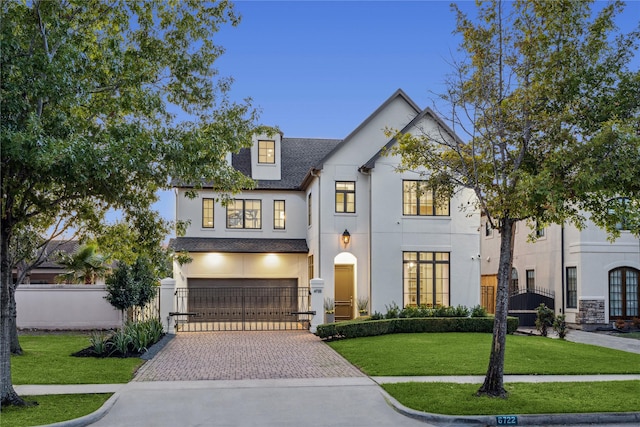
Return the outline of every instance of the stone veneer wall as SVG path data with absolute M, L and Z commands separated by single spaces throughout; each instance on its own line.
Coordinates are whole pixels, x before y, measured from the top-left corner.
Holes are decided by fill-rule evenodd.
M 579 312 L 576 318 L 576 323 L 582 325 L 600 325 L 605 324 L 605 303 L 604 299 L 581 299 L 579 302 Z

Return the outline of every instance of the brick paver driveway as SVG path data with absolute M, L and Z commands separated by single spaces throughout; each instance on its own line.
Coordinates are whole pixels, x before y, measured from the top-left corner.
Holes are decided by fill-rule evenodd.
M 290 331 L 264 332 L 214 332 L 178 333 L 152 360 L 147 362 L 137 373 L 134 381 L 175 381 L 307 378 L 355 377 L 364 375 L 314 335 L 306 331 Z

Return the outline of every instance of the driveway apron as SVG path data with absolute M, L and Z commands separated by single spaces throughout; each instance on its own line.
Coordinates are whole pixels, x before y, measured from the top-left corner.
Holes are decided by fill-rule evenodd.
M 364 375 L 314 335 L 306 331 L 283 331 L 261 332 L 231 332 L 179 333 L 150 361 L 139 370 L 134 381 L 181 381 L 214 380 L 294 379 L 315 378 L 360 377 Z

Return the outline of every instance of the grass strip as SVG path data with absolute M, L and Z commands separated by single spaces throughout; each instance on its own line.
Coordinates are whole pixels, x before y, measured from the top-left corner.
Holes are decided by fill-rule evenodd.
M 23 398 L 29 402 L 37 401 L 38 405 L 25 407 L 3 406 L 1 414 L 1 426 L 24 427 L 46 425 L 78 418 L 89 414 L 100 408 L 109 398 L 113 394 L 72 394 L 70 395 L 57 395 L 23 396 Z
M 441 375 L 484 375 L 487 371 L 491 342 L 491 334 L 474 333 L 417 333 L 413 334 L 399 334 L 359 338 L 330 342 L 329 345 L 365 373 L 372 376 L 418 376 Z M 504 374 L 557 375 L 633 374 L 640 373 L 640 354 L 632 353 L 595 346 L 537 336 L 521 336 L 509 335 L 507 338 Z
M 507 399 L 474 396 L 481 384 L 429 383 L 405 383 L 383 384 L 382 387 L 397 400 L 405 406 L 419 411 L 449 415 L 504 415 L 613 412 L 634 412 L 640 409 L 640 381 L 612 381 L 606 382 L 554 383 L 509 383 L 504 386 L 510 394 Z
M 89 346 L 89 338 L 85 335 L 65 335 L 56 335 L 20 336 L 19 340 L 24 351 L 24 355 L 11 357 L 13 383 L 17 385 L 30 384 L 108 384 L 125 383 L 131 380 L 137 369 L 142 365 L 143 361 L 138 358 L 109 358 L 75 357 L 70 355 Z

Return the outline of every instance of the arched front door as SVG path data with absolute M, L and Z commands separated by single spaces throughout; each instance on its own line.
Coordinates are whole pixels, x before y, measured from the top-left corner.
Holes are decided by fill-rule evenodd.
M 609 317 L 612 319 L 628 319 L 639 316 L 638 303 L 640 295 L 639 282 L 638 278 L 639 274 L 639 270 L 629 267 L 623 267 L 614 269 L 609 272 Z

